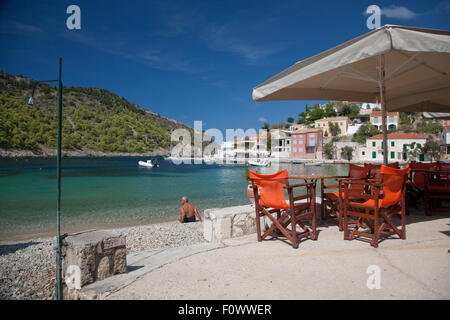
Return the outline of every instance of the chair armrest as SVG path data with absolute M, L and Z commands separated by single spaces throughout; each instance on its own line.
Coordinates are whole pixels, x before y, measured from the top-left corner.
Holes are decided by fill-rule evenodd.
M 369 186 L 382 187 L 386 185 L 378 182 L 376 181 L 378 180 L 373 180 L 373 182 L 367 180 L 369 180 L 368 178 L 366 181 L 362 182 L 354 180 L 348 180 L 346 179 L 339 181 L 343 184 L 348 184 L 365 185 Z M 363 179 L 357 179 L 360 180 L 365 180 Z
M 303 187 L 308 186 L 313 187 L 315 184 L 315 182 L 307 182 L 309 183 L 305 183 L 290 185 L 286 185 L 282 187 L 286 189 L 291 189 L 299 187 Z

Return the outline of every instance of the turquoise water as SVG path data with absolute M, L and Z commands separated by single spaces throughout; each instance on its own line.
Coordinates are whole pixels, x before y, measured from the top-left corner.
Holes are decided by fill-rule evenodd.
M 246 192 L 245 167 L 240 166 L 196 165 L 176 165 L 159 157 L 160 168 L 138 167 L 137 162 L 145 158 L 63 158 L 62 166 L 63 170 L 61 213 L 62 232 L 73 232 L 86 229 L 137 225 L 172 220 L 178 215 L 179 199 L 186 194 L 201 212 L 207 208 L 249 204 Z M 54 234 L 56 229 L 56 159 L 31 159 L 0 159 L 0 240 L 14 240 Z M 319 167 L 306 167 L 302 165 L 279 164 L 281 165 L 258 169 L 263 173 L 271 173 L 281 169 L 288 168 L 290 174 L 298 174 L 319 172 L 329 174 L 342 174 L 346 172 L 346 166 L 326 165 Z

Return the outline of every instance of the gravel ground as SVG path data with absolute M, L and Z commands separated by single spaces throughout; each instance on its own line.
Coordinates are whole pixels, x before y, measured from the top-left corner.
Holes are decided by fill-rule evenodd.
M 4 245 L 0 245 L 0 300 L 31 299 L 35 300 L 46 299 L 55 299 L 55 285 L 56 281 L 55 268 L 56 255 L 54 248 L 56 244 L 54 238 L 42 238 L 19 243 Z M 179 247 L 204 242 L 203 233 L 203 223 L 199 222 L 195 223 L 181 224 L 177 222 L 166 222 L 157 224 L 116 229 L 110 230 L 126 235 L 128 252 L 135 252 L 153 248 Z

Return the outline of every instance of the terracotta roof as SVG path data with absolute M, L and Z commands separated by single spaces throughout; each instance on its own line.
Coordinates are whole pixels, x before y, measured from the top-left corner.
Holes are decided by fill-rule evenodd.
M 415 133 L 396 133 L 394 134 L 388 134 L 387 137 L 389 139 L 427 139 Z M 383 139 L 382 134 L 378 134 L 367 139 L 374 140 L 379 140 Z
M 306 129 L 301 129 L 291 132 L 291 134 L 296 134 L 307 133 L 320 132 L 318 131 L 322 132 L 322 129 L 320 128 L 308 128 Z
M 342 116 L 338 117 L 334 117 L 324 118 L 316 120 L 317 121 L 324 121 L 339 120 L 348 120 L 348 117 Z
M 381 116 L 381 111 L 374 111 L 370 114 L 373 116 Z M 397 115 L 400 113 L 396 112 L 386 112 L 386 115 Z

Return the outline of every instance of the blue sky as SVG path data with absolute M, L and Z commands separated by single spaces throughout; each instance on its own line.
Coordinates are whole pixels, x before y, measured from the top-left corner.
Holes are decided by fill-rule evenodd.
M 374 3 L 382 9 L 381 24 L 393 24 L 450 30 L 450 1 L 262 1 L 218 1 L 141 1 L 81 0 L 62 1 L 0 0 L 0 68 L 5 71 L 38 79 L 56 78 L 58 56 L 63 56 L 63 81 L 65 85 L 106 88 L 143 107 L 192 126 L 194 120 L 203 120 L 204 129 L 213 128 L 260 128 L 264 119 L 275 124 L 304 111 L 305 102 L 313 105 L 314 101 L 254 102 L 251 96 L 252 88 L 294 63 L 367 32 L 365 9 Z M 76 3 L 81 9 L 81 30 L 68 30 L 66 26 L 66 7 Z

